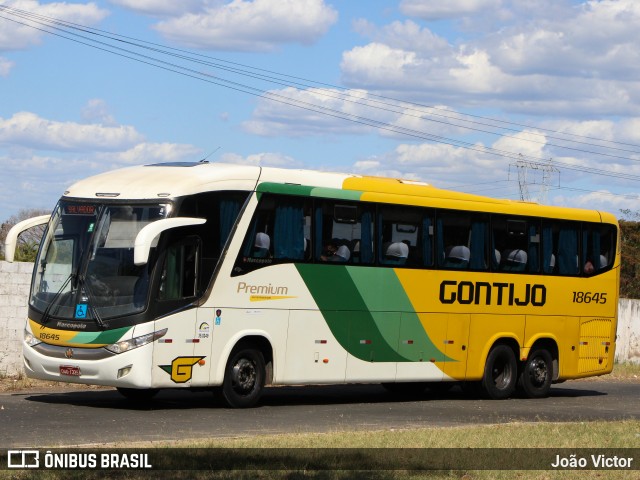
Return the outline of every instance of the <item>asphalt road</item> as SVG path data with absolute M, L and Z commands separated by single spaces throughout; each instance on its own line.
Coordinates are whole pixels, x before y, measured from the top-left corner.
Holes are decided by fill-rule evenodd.
M 27 392 L 0 394 L 0 447 L 46 448 L 79 445 L 104 445 L 125 442 L 164 441 L 293 432 L 319 432 L 349 430 L 384 429 L 514 422 L 640 419 L 640 383 L 621 383 L 602 381 L 580 381 L 561 384 L 553 387 L 548 399 L 513 399 L 502 401 L 481 400 L 468 397 L 456 387 L 446 394 L 426 393 L 417 399 L 390 393 L 378 385 L 365 385 L 268 388 L 259 407 L 246 410 L 227 409 L 216 403 L 209 392 L 163 391 L 152 402 L 140 405 L 131 403 L 114 390 L 79 390 L 55 392 Z

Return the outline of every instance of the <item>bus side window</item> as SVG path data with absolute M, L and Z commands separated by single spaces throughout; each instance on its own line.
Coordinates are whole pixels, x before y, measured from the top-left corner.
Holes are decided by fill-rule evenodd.
M 440 210 L 436 223 L 436 249 L 438 253 L 439 266 L 446 269 L 460 269 L 487 270 L 489 265 L 487 260 L 488 240 L 488 215 L 453 211 Z
M 391 206 L 382 206 L 379 211 L 378 222 L 379 227 L 378 252 L 379 264 L 393 266 L 413 266 L 422 265 L 422 258 L 427 257 L 428 266 L 431 266 L 432 250 L 432 216 L 418 208 Z
M 310 225 L 306 225 L 310 220 L 310 201 L 302 198 L 290 197 L 283 196 L 278 198 L 275 209 L 273 232 L 273 255 L 275 260 L 293 261 L 298 262 L 305 260 L 305 253 L 308 246 L 308 241 L 305 236 L 310 230 Z
M 610 260 L 613 256 L 613 251 L 615 243 L 614 237 L 615 229 L 611 226 L 605 226 L 597 224 L 583 224 L 582 249 L 582 254 L 583 262 L 582 273 L 588 276 L 597 274 L 607 269 L 610 265 Z
M 173 244 L 167 248 L 162 269 L 159 289 L 158 294 L 158 299 L 162 301 L 183 299 L 195 297 L 197 294 L 197 279 L 199 264 L 199 253 L 200 249 L 199 240 L 195 237 L 190 237 Z
M 234 275 L 242 274 L 272 264 L 309 261 L 311 226 L 311 199 L 285 195 L 263 195 L 258 206 L 244 239 L 242 247 L 234 268 Z
M 321 200 L 316 203 L 314 214 L 314 242 L 313 255 L 317 262 L 360 264 L 372 264 L 374 260 L 374 207 L 365 203 L 354 203 L 330 200 Z
M 521 272 L 539 272 L 539 251 L 540 239 L 538 222 L 532 219 L 514 218 L 498 215 L 492 217 L 492 246 L 493 254 L 491 263 L 494 270 L 503 271 L 512 273 Z
M 543 242 L 543 269 L 544 273 L 556 273 L 560 275 L 577 275 L 581 272 L 578 245 L 578 233 L 580 229 L 578 222 L 553 221 L 543 222 L 542 234 Z

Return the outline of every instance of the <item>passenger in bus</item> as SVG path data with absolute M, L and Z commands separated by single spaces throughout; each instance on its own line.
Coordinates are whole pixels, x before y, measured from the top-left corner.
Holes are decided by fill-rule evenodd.
M 600 255 L 598 268 L 596 269 L 596 268 L 590 258 L 587 260 L 584 266 L 583 271 L 586 275 L 590 275 L 594 274 L 596 270 L 602 269 L 607 266 L 607 261 L 605 256 L 604 255 Z
M 461 269 L 465 269 L 469 267 L 470 252 L 469 248 L 464 245 L 459 245 L 457 246 L 449 247 L 446 252 L 444 264 L 443 266 L 446 268 Z
M 269 253 L 270 245 L 270 238 L 267 234 L 259 231 L 256 235 L 254 246 L 253 254 L 252 256 L 256 258 L 266 258 L 270 256 L 270 251 Z
M 526 269 L 528 257 L 526 252 L 521 249 L 512 249 L 503 251 L 502 261 L 502 265 L 501 270 L 505 271 L 524 272 Z
M 345 263 L 349 260 L 351 255 L 349 248 L 345 245 L 338 246 L 336 242 L 332 241 L 327 245 L 325 250 L 325 254 L 321 255 L 320 260 L 328 262 Z
M 403 242 L 394 242 L 389 245 L 386 250 L 384 264 L 405 265 L 409 254 L 409 248 L 407 244 Z

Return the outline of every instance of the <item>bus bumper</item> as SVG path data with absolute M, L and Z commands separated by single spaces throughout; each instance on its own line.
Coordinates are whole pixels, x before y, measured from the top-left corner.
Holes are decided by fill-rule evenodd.
M 151 388 L 152 351 L 153 345 L 149 344 L 125 353 L 119 354 L 112 353 L 103 348 L 88 349 L 84 348 L 72 348 L 50 345 L 42 343 L 31 347 L 23 342 L 23 353 L 25 374 L 30 378 L 59 382 L 132 388 Z

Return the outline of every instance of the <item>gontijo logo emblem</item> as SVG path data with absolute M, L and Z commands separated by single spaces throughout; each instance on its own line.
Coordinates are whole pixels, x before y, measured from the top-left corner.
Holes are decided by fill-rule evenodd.
M 160 365 L 159 367 L 161 368 L 171 376 L 171 380 L 176 383 L 185 383 L 191 379 L 193 374 L 193 366 L 203 361 L 206 357 L 202 356 L 194 357 L 178 357 L 174 359 L 170 365 Z

